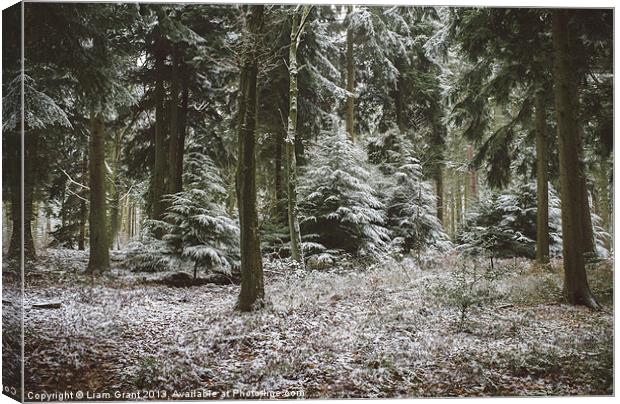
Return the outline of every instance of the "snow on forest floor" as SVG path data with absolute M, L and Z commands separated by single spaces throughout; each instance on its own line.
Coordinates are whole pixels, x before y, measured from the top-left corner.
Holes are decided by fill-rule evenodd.
M 95 279 L 81 274 L 88 259 L 83 253 L 65 250 L 49 250 L 35 269 L 27 273 L 25 322 L 26 364 L 26 391 L 52 391 L 131 392 L 141 389 L 167 390 L 167 395 L 201 389 L 217 392 L 233 391 L 303 392 L 305 397 L 371 397 L 612 394 L 613 350 L 612 262 L 599 263 L 589 271 L 592 288 L 605 307 L 599 312 L 559 303 L 561 280 L 558 262 L 550 270 L 511 260 L 500 263 L 504 276 L 483 286 L 476 298 L 467 300 L 468 287 L 459 291 L 452 268 L 462 266 L 455 256 L 444 257 L 423 270 L 408 259 L 400 263 L 391 261 L 362 270 L 304 271 L 292 270 L 281 262 L 266 263 L 266 292 L 270 305 L 259 313 L 243 314 L 233 311 L 239 287 L 235 285 L 209 285 L 177 289 L 144 281 L 163 274 L 133 274 L 119 268 L 119 261 L 115 259 L 112 274 Z M 29 307 L 34 302 L 62 301 L 60 309 L 37 309 Z M 462 321 L 461 302 L 473 302 Z

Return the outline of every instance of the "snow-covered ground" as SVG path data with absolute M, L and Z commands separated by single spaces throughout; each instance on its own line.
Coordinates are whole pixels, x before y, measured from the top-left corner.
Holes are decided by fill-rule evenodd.
M 552 270 L 539 269 L 526 262 L 505 261 L 499 264 L 503 274 L 497 279 L 470 283 L 455 272 L 464 265 L 455 255 L 438 259 L 421 269 L 411 260 L 400 262 L 390 260 L 363 270 L 299 271 L 281 262 L 266 263 L 265 281 L 268 309 L 244 315 L 233 310 L 239 286 L 210 285 L 187 288 L 175 288 L 144 282 L 163 274 L 133 274 L 120 269 L 117 260 L 111 275 L 94 279 L 81 274 L 87 259 L 83 253 L 52 249 L 27 276 L 25 320 L 26 366 L 26 392 L 74 391 L 107 393 L 98 398 L 146 398 L 143 392 L 151 390 L 151 398 L 202 398 L 239 397 L 243 394 L 278 394 L 282 397 L 362 397 L 611 394 L 613 371 L 612 263 L 604 261 L 590 270 L 591 286 L 605 307 L 599 312 L 558 303 L 562 281 L 557 262 Z M 30 305 L 41 302 L 62 302 L 61 309 L 35 309 Z M 122 394 L 143 394 L 138 397 L 118 397 Z

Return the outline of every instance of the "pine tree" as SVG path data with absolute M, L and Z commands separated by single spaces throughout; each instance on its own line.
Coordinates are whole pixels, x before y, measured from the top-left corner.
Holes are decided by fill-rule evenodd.
M 315 145 L 311 146 L 308 152 L 309 158 L 308 165 L 304 168 L 300 183 L 300 202 L 301 222 L 303 233 L 320 244 L 309 243 L 308 246 L 319 250 L 342 251 L 356 255 L 373 255 L 385 251 L 389 238 L 389 232 L 386 226 L 385 206 L 378 191 L 381 176 L 377 169 L 368 164 L 365 153 L 359 145 L 354 145 L 343 128 L 334 122 L 334 130 L 324 131 Z
M 71 124 L 66 113 L 52 98 L 37 88 L 37 84 L 33 78 L 25 74 L 16 76 L 5 85 L 3 101 L 3 137 L 6 142 L 6 161 L 12 175 L 8 180 L 8 190 L 11 197 L 11 215 L 13 228 L 8 253 L 8 257 L 18 257 L 22 249 L 22 224 L 24 243 L 23 248 L 25 257 L 31 259 L 36 256 L 31 230 L 33 217 L 33 202 L 36 188 L 40 185 L 40 171 L 36 169 L 45 161 L 38 158 L 41 151 L 41 131 L 50 129 L 55 126 L 70 128 Z M 21 148 L 21 93 L 22 81 L 24 90 L 24 120 L 23 124 L 24 136 L 24 177 L 21 176 L 20 152 Z M 24 207 L 22 221 L 22 202 Z M 23 186 L 23 200 L 21 195 Z
M 219 171 L 210 158 L 199 153 L 191 153 L 186 156 L 186 169 L 184 182 L 187 190 L 166 196 L 164 201 L 168 206 L 162 221 L 152 221 L 151 225 L 160 229 L 170 255 L 192 261 L 195 269 L 200 267 L 219 271 L 230 275 L 239 268 L 239 227 L 236 220 L 228 216 L 225 207 L 226 188 L 222 182 Z
M 502 191 L 496 190 L 480 198 L 470 211 L 463 226 L 458 235 L 458 240 L 462 243 L 458 248 L 472 252 L 482 252 L 490 254 L 494 258 L 521 256 L 535 259 L 537 252 L 536 238 L 538 233 L 537 215 L 538 185 L 534 182 L 522 184 L 515 184 Z M 547 185 L 549 190 L 548 207 L 548 227 L 543 230 L 549 235 L 550 245 L 550 255 L 557 256 L 561 254 L 562 244 L 562 237 L 560 201 L 555 190 Z
M 565 277 L 564 292 L 568 300 L 573 304 L 582 304 L 592 308 L 600 308 L 591 292 L 588 284 L 583 253 L 582 218 L 583 210 L 575 196 L 582 194 L 580 178 L 583 174 L 579 160 L 580 154 L 579 147 L 583 144 L 579 138 L 581 134 L 576 119 L 579 109 L 576 96 L 577 92 L 574 74 L 571 74 L 571 44 L 569 38 L 569 25 L 570 11 L 562 10 L 553 10 L 553 18 L 552 31 L 554 50 L 554 90 L 558 128 L 560 167 L 560 184 L 562 204 L 563 251 Z
M 431 247 L 443 250 L 449 247 L 450 243 L 436 212 L 437 206 L 436 196 L 432 186 L 424 179 L 422 165 L 412 154 L 413 146 L 396 127 L 374 138 L 368 145 L 370 161 L 378 165 L 385 176 L 393 181 L 386 181 L 386 209 L 388 224 L 392 237 L 392 243 L 400 248 L 403 253 L 410 253 L 413 249 L 418 255 L 426 248 Z

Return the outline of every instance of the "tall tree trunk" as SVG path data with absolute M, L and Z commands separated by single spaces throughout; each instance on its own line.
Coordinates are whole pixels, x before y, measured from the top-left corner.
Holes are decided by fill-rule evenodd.
M 35 184 L 35 178 L 37 174 L 37 158 L 39 143 L 39 133 L 35 130 L 25 131 L 24 176 L 23 218 L 24 244 L 24 257 L 27 259 L 36 259 L 36 252 L 32 232 L 33 210 L 33 200 Z
M 546 114 L 544 96 L 542 92 L 536 95 L 536 113 L 535 117 L 536 125 L 536 140 L 537 206 L 537 231 L 536 258 L 539 263 L 544 264 L 549 263 L 549 246 L 550 242 L 549 231 L 548 190 L 548 155 Z
M 121 130 L 117 129 L 115 132 L 113 149 L 112 162 L 111 185 L 110 189 L 112 194 L 110 210 L 110 233 L 108 238 L 109 246 L 112 250 L 119 230 L 120 214 L 119 210 L 120 208 L 120 197 L 118 179 L 118 169 L 120 156 L 121 140 Z
M 455 239 L 457 231 L 457 221 L 458 207 L 458 203 L 457 194 L 453 188 L 453 190 L 450 195 L 451 199 L 451 218 L 450 223 L 451 235 L 452 239 Z
M 297 170 L 295 148 L 297 123 L 298 101 L 298 96 L 297 77 L 298 73 L 297 60 L 297 50 L 306 19 L 310 10 L 310 6 L 304 6 L 303 13 L 300 24 L 298 21 L 298 17 L 295 12 L 292 19 L 291 38 L 289 50 L 289 105 L 288 126 L 286 144 L 287 170 L 288 217 L 291 251 L 291 255 L 292 259 L 303 265 L 303 252 L 301 246 L 301 235 L 298 217 L 297 192 Z
M 280 131 L 276 131 L 275 136 L 275 143 L 276 141 L 275 150 L 274 175 L 274 195 L 276 210 L 278 215 L 286 209 L 282 205 L 282 201 L 284 200 L 283 181 L 282 175 L 283 161 L 283 150 L 282 146 L 284 142 L 284 134 Z
M 346 53 L 347 75 L 346 89 L 351 95 L 347 96 L 346 103 L 346 130 L 352 142 L 356 142 L 356 136 L 354 128 L 354 98 L 353 96 L 355 84 L 355 75 L 353 41 L 353 33 L 351 28 L 349 26 L 346 33 Z M 353 6 L 349 4 L 348 9 L 349 16 L 353 11 Z
M 437 210 L 437 216 L 441 224 L 443 224 L 444 215 L 443 206 L 443 171 L 440 166 L 435 173 L 435 180 L 437 200 L 436 202 Z
M 460 171 L 456 171 L 456 192 L 455 190 L 456 198 L 456 223 L 455 228 L 458 230 L 459 225 L 463 222 L 463 197 L 461 187 L 461 175 Z M 467 187 L 465 184 L 465 190 Z
M 599 214 L 602 220 L 601 227 L 611 235 L 611 214 L 610 187 L 610 180 L 608 176 L 609 166 L 609 160 L 606 158 L 602 158 L 596 174 L 596 185 L 598 193 L 598 204 Z M 612 245 L 612 238 L 607 238 L 605 244 L 606 249 L 611 249 Z
M 78 243 L 78 250 L 85 250 L 86 225 L 88 218 L 88 207 L 85 199 L 88 198 L 88 193 L 86 189 L 82 188 L 80 193 L 83 199 L 80 202 L 80 211 Z M 83 184 L 87 183 L 88 169 L 88 155 L 85 149 L 82 156 L 82 164 L 81 181 Z
M 11 196 L 11 210 L 10 208 L 12 229 L 8 252 L 8 258 L 21 259 L 22 245 L 22 229 L 23 223 L 22 212 L 22 188 L 23 184 L 22 169 L 22 152 L 21 133 L 17 131 L 7 135 L 6 140 L 3 146 L 7 152 L 7 156 L 4 169 L 5 180 L 8 179 L 10 196 Z
M 152 195 L 151 208 L 152 219 L 161 220 L 164 212 L 164 207 L 162 202 L 162 198 L 165 192 L 165 175 L 166 155 L 165 150 L 166 144 L 164 122 L 164 91 L 163 74 L 165 54 L 162 48 L 161 39 L 156 42 L 155 59 L 155 73 L 157 76 L 155 90 L 155 140 L 154 138 L 155 148 L 154 165 L 152 177 L 151 190 Z
M 185 142 L 187 127 L 188 104 L 189 96 L 189 88 L 187 73 L 185 65 L 183 67 L 181 104 L 179 118 L 179 126 L 177 154 L 176 169 L 176 183 L 175 192 L 181 192 L 183 189 L 183 162 L 185 150 Z
M 244 7 L 246 30 L 242 52 L 239 93 L 238 128 L 238 137 L 239 149 L 236 182 L 240 227 L 241 281 L 240 293 L 237 304 L 237 309 L 241 311 L 250 311 L 264 306 L 264 285 L 256 203 L 256 168 L 255 153 L 256 141 L 255 136 L 257 108 L 258 104 L 257 87 L 259 35 L 262 29 L 264 5 L 251 5 Z
M 470 165 L 469 171 L 470 193 L 469 197 L 476 201 L 477 198 L 477 182 L 476 169 L 472 166 L 473 156 L 473 149 L 472 145 L 467 145 L 467 158 Z
M 580 180 L 580 192 L 581 192 L 579 200 L 581 205 L 582 213 L 581 217 L 582 219 L 582 233 L 583 239 L 582 244 L 584 253 L 588 257 L 596 257 L 596 249 L 595 245 L 593 227 L 590 208 L 589 197 L 589 193 L 587 187 L 585 169 L 585 164 L 580 160 L 580 172 L 583 173 L 579 176 Z
M 433 136 L 431 141 L 432 145 L 432 170 L 435 181 L 437 202 L 437 210 L 436 214 L 441 223 L 443 220 L 443 179 L 444 158 L 445 136 L 445 127 L 441 124 L 438 110 L 434 108 L 433 115 Z
M 109 256 L 106 223 L 106 203 L 105 180 L 105 136 L 104 121 L 101 112 L 96 113 L 91 111 L 90 124 L 89 155 L 89 172 L 90 204 L 89 227 L 89 239 L 90 251 L 87 271 L 91 273 L 103 272 L 109 269 Z
M 398 129 L 401 136 L 405 133 L 406 129 L 404 111 L 402 88 L 402 77 L 400 74 L 397 78 L 395 91 L 393 91 L 393 95 L 395 110 L 395 116 Z M 397 66 L 400 72 L 400 65 Z
M 177 193 L 177 171 L 179 148 L 179 127 L 178 123 L 179 101 L 179 51 L 176 45 L 172 55 L 171 78 L 171 85 L 169 105 L 169 135 L 170 137 L 168 149 L 168 176 L 166 185 L 167 193 Z
M 133 216 L 132 207 L 129 202 L 129 198 L 127 198 L 127 222 L 126 231 L 127 241 L 131 240 L 132 234 L 132 226 Z
M 577 117 L 578 110 L 576 85 L 574 77 L 571 73 L 572 66 L 568 24 L 570 10 L 554 9 L 553 14 L 552 31 L 554 55 L 554 91 L 557 119 L 558 141 L 560 168 L 560 184 L 562 211 L 563 250 L 564 268 L 564 292 L 569 302 L 573 304 L 582 304 L 592 308 L 600 308 L 591 292 L 588 284 L 583 253 L 582 242 L 583 209 L 581 205 L 575 201 L 575 196 L 582 193 L 580 181 L 581 176 L 579 159 L 580 153 L 579 148 L 580 144 Z

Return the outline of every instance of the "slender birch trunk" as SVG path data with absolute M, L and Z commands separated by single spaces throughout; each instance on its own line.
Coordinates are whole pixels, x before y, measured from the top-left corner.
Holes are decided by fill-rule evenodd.
M 310 6 L 304 6 L 300 24 L 298 18 L 296 11 L 293 15 L 291 33 L 291 39 L 289 51 L 289 77 L 290 81 L 289 92 L 289 105 L 288 126 L 286 142 L 287 175 L 288 211 L 288 217 L 291 251 L 291 257 L 296 261 L 303 265 L 303 252 L 301 246 L 301 238 L 300 227 L 298 217 L 297 194 L 297 172 L 295 151 L 298 105 L 298 96 L 297 77 L 298 73 L 297 60 L 297 49 L 300 42 L 303 29 L 310 10 Z

